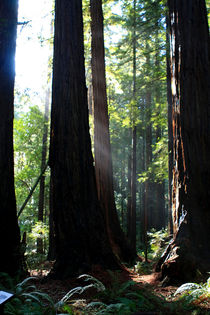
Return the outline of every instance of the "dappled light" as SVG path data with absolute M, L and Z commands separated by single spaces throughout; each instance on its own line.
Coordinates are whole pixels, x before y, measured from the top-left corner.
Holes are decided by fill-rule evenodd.
M 0 191 L 0 229 L 1 249 L 0 272 L 0 314 L 69 314 L 73 315 L 206 314 L 210 312 L 210 245 L 208 241 L 210 232 L 209 191 L 210 168 L 209 89 L 209 55 L 208 0 L 190 0 L 184 4 L 177 0 L 161 1 L 147 0 L 143 1 L 135 0 L 106 1 L 100 0 L 18 0 L 1 0 L 0 9 L 0 174 L 2 181 Z

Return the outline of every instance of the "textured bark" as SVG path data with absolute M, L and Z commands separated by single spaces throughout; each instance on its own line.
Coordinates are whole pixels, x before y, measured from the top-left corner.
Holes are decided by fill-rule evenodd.
M 205 5 L 205 1 L 190 0 L 183 2 L 176 0 L 168 1 L 169 10 L 171 54 L 171 70 L 173 141 L 173 193 L 172 197 L 173 207 L 174 239 L 168 250 L 167 260 L 164 263 L 160 262 L 163 277 L 167 275 L 172 281 L 176 280 L 185 281 L 194 280 L 200 272 L 207 276 L 206 272 L 210 271 L 210 243 L 208 243 L 210 227 L 210 213 L 209 209 L 210 197 L 210 170 L 209 166 L 210 152 L 210 83 L 209 68 L 210 70 L 209 39 L 207 17 Z
M 91 59 L 92 73 L 93 99 L 94 107 L 94 142 L 95 164 L 96 179 L 97 185 L 98 197 L 103 209 L 105 210 L 106 221 L 108 233 L 109 236 L 117 255 L 124 261 L 128 262 L 135 258 L 135 251 L 131 251 L 128 245 L 128 243 L 121 228 L 115 204 L 113 184 L 113 174 L 111 150 L 109 130 L 109 126 L 108 109 L 106 89 L 105 68 L 104 38 L 103 29 L 103 23 L 102 0 L 90 0 L 91 20 L 91 26 L 92 40 L 91 44 L 92 60 Z
M 172 103 L 171 82 L 171 74 L 170 61 L 169 32 L 170 32 L 169 25 L 169 18 L 167 15 L 166 19 L 167 29 L 166 37 L 167 53 L 166 58 L 168 59 L 166 60 L 167 64 L 167 91 L 168 111 L 168 183 L 169 181 L 168 188 L 168 225 L 170 234 L 174 233 L 173 232 L 172 208 L 172 190 L 173 160 L 173 139 L 172 118 Z
M 23 269 L 22 263 L 23 261 L 23 256 L 21 252 L 20 239 L 20 234 L 17 220 L 16 205 L 14 186 L 14 172 L 13 149 L 13 127 L 14 105 L 14 89 L 15 67 L 16 32 L 17 30 L 17 21 L 18 1 L 14 0 L 2 0 L 0 3 L 0 176 L 1 180 L 0 191 L 0 239 L 1 247 L 0 272 L 4 272 L 13 276 L 18 273 L 22 273 Z
M 55 5 L 55 30 L 52 98 L 50 154 L 51 180 L 51 201 L 56 251 L 56 261 L 51 275 L 56 277 L 63 278 L 84 272 L 90 269 L 93 264 L 99 264 L 109 269 L 119 268 L 110 246 L 106 231 L 104 217 L 98 202 L 89 131 L 88 116 L 87 91 L 85 83 L 84 54 L 83 39 L 82 0 L 56 0 Z

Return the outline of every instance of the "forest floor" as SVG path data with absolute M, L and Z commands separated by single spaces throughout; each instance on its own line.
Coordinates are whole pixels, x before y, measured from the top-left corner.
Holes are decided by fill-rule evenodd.
M 97 314 L 86 306 L 92 302 L 102 302 L 107 305 L 119 302 L 121 298 L 126 298 L 133 291 L 139 295 L 133 299 L 141 299 L 146 302 L 145 308 L 138 308 L 139 303 L 135 302 L 137 306 L 129 314 L 188 314 L 196 315 L 201 314 L 210 314 L 210 300 L 205 300 L 205 303 L 195 302 L 188 304 L 174 296 L 177 289 L 175 286 L 163 286 L 161 282 L 158 279 L 158 274 L 153 272 L 149 274 L 142 274 L 140 275 L 133 269 L 124 268 L 121 272 L 112 272 L 101 269 L 100 266 L 94 266 L 89 275 L 99 280 L 106 287 L 106 294 L 97 294 L 96 290 L 94 287 L 84 291 L 82 294 L 75 294 L 66 302 L 71 306 L 72 314 L 79 315 Z M 72 289 L 90 284 L 90 281 L 85 283 L 84 279 L 73 278 L 64 280 L 56 280 L 48 279 L 43 281 L 48 271 L 43 269 L 41 272 L 34 271 L 30 272 L 32 276 L 38 276 L 37 288 L 51 297 L 55 303 L 59 301 Z M 118 314 L 123 315 L 123 312 L 116 312 L 112 314 Z

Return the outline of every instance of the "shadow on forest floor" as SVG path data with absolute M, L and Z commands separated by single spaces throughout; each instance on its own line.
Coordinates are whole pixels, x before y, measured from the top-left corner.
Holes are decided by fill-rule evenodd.
M 174 296 L 177 287 L 173 286 L 169 286 L 163 287 L 157 279 L 158 273 L 143 274 L 139 275 L 134 269 L 123 268 L 125 270 L 114 272 L 104 270 L 98 266 L 94 266 L 92 270 L 89 274 L 100 282 L 106 289 L 102 292 L 97 292 L 95 285 L 91 286 L 81 294 L 76 293 L 66 300 L 66 305 L 68 305 L 69 314 L 81 315 L 106 314 L 118 314 L 120 315 L 133 314 L 191 314 L 195 315 L 202 314 L 210 314 L 210 301 L 205 301 L 205 304 L 196 302 L 190 303 L 185 299 L 180 299 Z M 85 282 L 85 277 L 80 279 L 76 278 L 67 279 L 62 281 L 49 279 L 43 282 L 44 277 L 47 273 L 47 270 L 42 270 L 42 274 L 36 271 L 31 271 L 31 275 L 39 277 L 36 283 L 37 288 L 48 295 L 56 302 L 60 300 L 70 291 L 76 288 L 86 288 L 92 281 Z M 122 307 L 120 311 L 120 304 Z

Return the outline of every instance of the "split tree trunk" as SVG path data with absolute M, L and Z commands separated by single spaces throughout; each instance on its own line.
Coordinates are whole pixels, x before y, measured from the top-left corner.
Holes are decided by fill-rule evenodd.
M 174 240 L 168 249 L 167 256 L 163 257 L 159 263 L 162 273 L 162 277 L 168 276 L 171 281 L 196 281 L 196 277 L 201 273 L 207 277 L 207 273 L 210 269 L 210 243 L 208 243 L 210 227 L 210 213 L 209 209 L 210 199 L 210 170 L 209 166 L 210 154 L 210 65 L 209 36 L 205 1 L 188 0 L 183 3 L 177 0 L 168 0 L 169 12 L 170 38 L 171 61 L 170 59 L 172 80 L 171 79 L 172 101 L 173 143 L 173 189 L 172 200 L 173 208 Z

